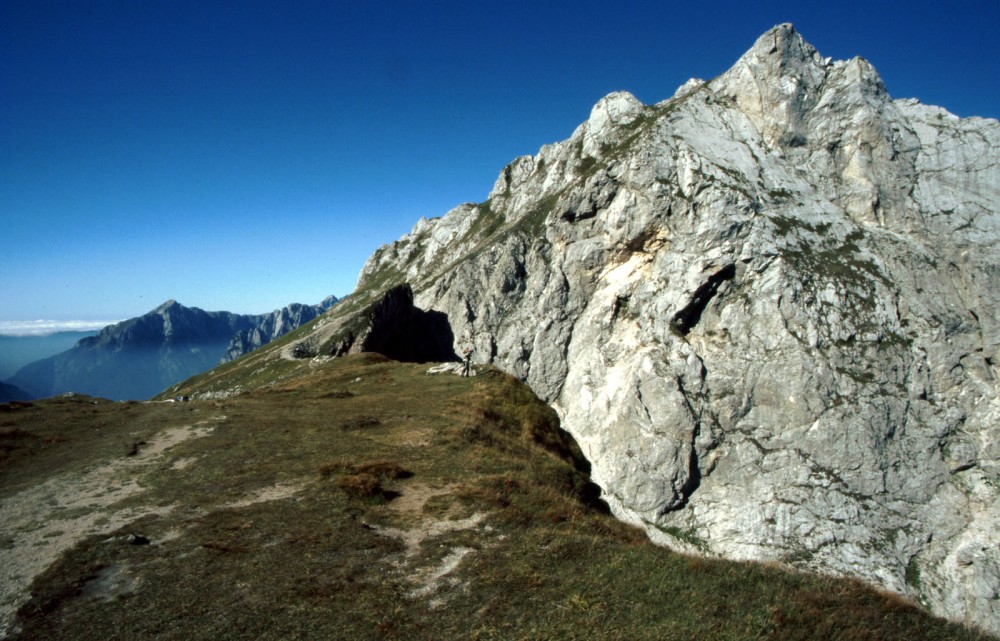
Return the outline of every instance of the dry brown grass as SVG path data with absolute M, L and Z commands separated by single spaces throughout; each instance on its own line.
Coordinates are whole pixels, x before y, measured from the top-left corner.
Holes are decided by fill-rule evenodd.
M 360 498 L 372 498 L 382 496 L 385 490 L 382 486 L 378 476 L 370 473 L 343 474 L 336 480 L 336 485 L 349 496 Z
M 321 478 L 327 478 L 336 472 L 349 471 L 354 471 L 354 464 L 345 460 L 338 460 L 322 463 L 318 468 L 318 473 Z
M 413 476 L 412 472 L 407 470 L 397 463 L 389 460 L 380 460 L 372 462 L 360 464 L 355 467 L 356 472 L 371 474 L 382 479 L 393 480 L 409 478 Z

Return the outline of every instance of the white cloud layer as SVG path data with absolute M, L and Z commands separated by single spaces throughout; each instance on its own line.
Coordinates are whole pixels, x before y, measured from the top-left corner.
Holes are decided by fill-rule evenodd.
M 75 321 L 35 320 L 33 321 L 0 321 L 0 335 L 15 336 L 43 336 L 63 331 L 95 331 L 120 321 L 115 320 L 109 321 Z

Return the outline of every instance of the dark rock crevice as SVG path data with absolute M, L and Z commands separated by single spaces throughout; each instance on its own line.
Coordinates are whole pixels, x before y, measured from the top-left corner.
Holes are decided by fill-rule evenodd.
M 711 300 L 718 292 L 723 283 L 733 279 L 736 274 L 736 266 L 733 262 L 723 267 L 713 274 L 695 291 L 688 304 L 674 315 L 672 324 L 682 335 L 686 336 L 698 324 L 705 309 Z
M 701 412 L 695 408 L 681 378 L 676 381 L 678 390 L 684 400 L 685 406 L 693 421 L 693 428 L 690 435 L 687 475 L 683 483 L 676 491 L 676 500 L 672 503 L 665 506 L 660 510 L 659 516 L 682 510 L 687 506 L 691 497 L 700 486 L 702 478 L 702 474 L 697 444 L 701 431 Z

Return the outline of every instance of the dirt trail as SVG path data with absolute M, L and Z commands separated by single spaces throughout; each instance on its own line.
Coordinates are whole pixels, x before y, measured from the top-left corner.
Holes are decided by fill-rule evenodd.
M 422 567 L 412 567 L 424 541 L 452 532 L 471 529 L 477 526 L 486 518 L 485 514 L 477 512 L 465 518 L 457 519 L 439 518 L 423 515 L 424 505 L 432 498 L 451 494 L 459 486 L 452 484 L 437 487 L 421 483 L 410 483 L 398 498 L 391 503 L 390 507 L 393 512 L 410 518 L 416 522 L 408 529 L 385 527 L 376 527 L 378 533 L 400 540 L 406 548 L 404 558 L 396 565 L 405 569 L 416 586 L 406 594 L 411 598 L 424 598 L 433 596 L 440 588 L 458 583 L 449 576 L 473 550 L 462 546 L 453 547 L 438 563 Z M 446 599 L 440 597 L 431 600 L 429 605 L 433 609 L 443 604 Z
M 297 493 L 305 487 L 305 482 L 298 483 L 280 483 L 270 486 L 261 488 L 236 501 L 225 503 L 219 506 L 222 508 L 236 508 L 245 507 L 259 503 L 280 500 L 291 497 Z
M 125 456 L 97 466 L 83 473 L 66 474 L 55 477 L 0 501 L 0 522 L 3 528 L 0 538 L 0 639 L 8 637 L 17 609 L 28 599 L 30 586 L 34 578 L 56 561 L 62 553 L 89 535 L 113 531 L 142 516 L 169 513 L 174 506 L 148 506 L 114 509 L 116 504 L 143 491 L 136 479 L 141 468 L 159 462 L 170 449 L 185 441 L 206 436 L 214 430 L 214 425 L 226 416 L 216 416 L 195 424 L 167 429 L 151 439 L 132 456 Z

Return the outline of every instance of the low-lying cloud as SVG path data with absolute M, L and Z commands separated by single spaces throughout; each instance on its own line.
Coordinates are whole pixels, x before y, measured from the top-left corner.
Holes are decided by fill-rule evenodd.
M 96 331 L 121 321 L 114 320 L 108 321 L 77 321 L 35 320 L 33 321 L 0 321 L 0 335 L 15 336 L 43 336 L 64 331 Z

